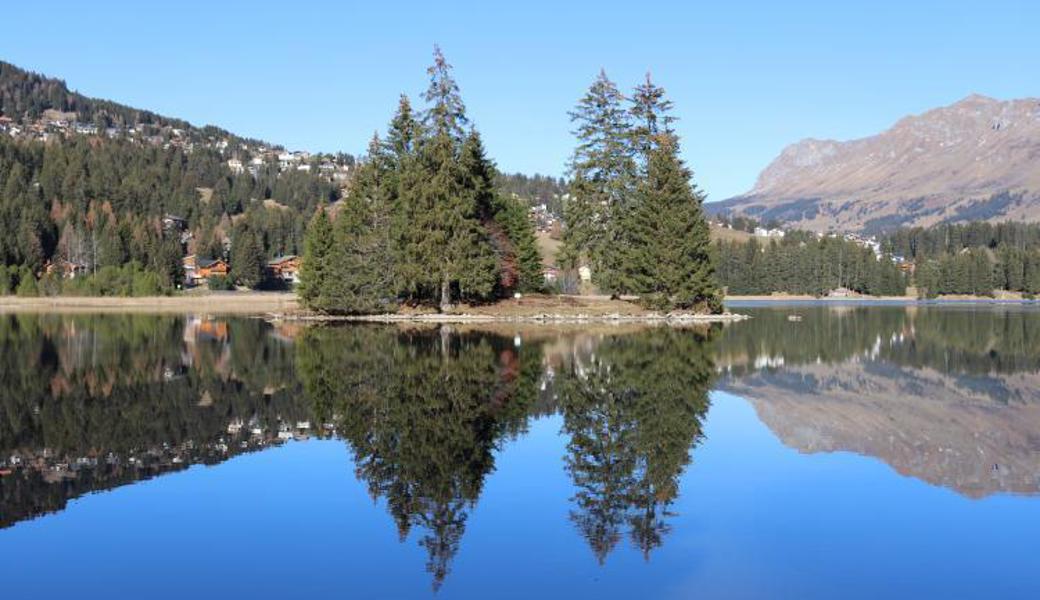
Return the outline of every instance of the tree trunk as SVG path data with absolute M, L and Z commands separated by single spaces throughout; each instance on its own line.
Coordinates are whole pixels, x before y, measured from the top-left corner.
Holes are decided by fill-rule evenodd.
M 443 313 L 448 311 L 451 307 L 451 283 L 446 275 L 442 277 L 441 288 L 441 292 L 440 311 Z

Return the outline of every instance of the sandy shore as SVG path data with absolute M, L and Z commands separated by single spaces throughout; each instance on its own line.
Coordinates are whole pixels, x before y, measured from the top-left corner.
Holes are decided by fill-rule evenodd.
M 156 297 L 125 298 L 119 297 L 66 297 L 62 296 L 31 298 L 0 296 L 0 313 L 162 313 L 239 314 L 262 315 L 275 313 L 282 314 L 299 312 L 299 305 L 295 293 L 269 292 L 212 292 Z

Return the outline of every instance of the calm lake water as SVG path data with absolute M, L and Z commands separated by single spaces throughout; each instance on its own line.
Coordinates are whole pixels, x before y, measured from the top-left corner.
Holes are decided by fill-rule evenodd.
M 1040 589 L 1040 311 L 1023 306 L 745 308 L 755 318 L 723 327 L 688 329 L 597 326 L 570 329 L 338 327 L 275 326 L 260 320 L 154 316 L 3 316 L 0 324 L 0 598 L 26 598 L 547 597 L 688 598 L 1038 598 Z

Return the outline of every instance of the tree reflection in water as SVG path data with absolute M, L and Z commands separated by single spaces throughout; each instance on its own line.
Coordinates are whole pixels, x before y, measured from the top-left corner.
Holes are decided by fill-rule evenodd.
M 678 478 L 690 459 L 690 452 L 701 437 L 703 418 L 709 405 L 708 394 L 714 374 L 707 331 L 662 329 L 605 338 L 588 357 L 577 357 L 561 376 L 560 406 L 564 419 L 563 431 L 569 438 L 566 465 L 577 489 L 571 518 L 601 564 L 620 539 L 625 526 L 633 543 L 648 559 L 651 551 L 661 545 L 668 530 L 668 507 L 678 496 Z
M 601 338 L 587 357 L 567 347 L 563 370 L 550 379 L 545 376 L 545 338 L 518 344 L 513 338 L 481 333 L 452 333 L 449 328 L 403 331 L 379 327 L 315 328 L 298 340 L 298 369 L 316 413 L 329 417 L 353 451 L 356 471 L 374 499 L 384 499 L 403 540 L 417 528 L 435 589 L 441 584 L 459 547 L 467 519 L 479 497 L 486 477 L 494 470 L 495 453 L 507 439 L 525 431 L 530 417 L 545 409 L 562 411 L 565 432 L 571 439 L 565 464 L 578 489 L 572 518 L 602 563 L 627 526 L 633 541 L 648 556 L 667 532 L 667 508 L 678 494 L 678 478 L 700 433 L 713 371 L 704 331 L 662 329 Z M 558 405 L 538 408 L 542 381 L 554 387 Z

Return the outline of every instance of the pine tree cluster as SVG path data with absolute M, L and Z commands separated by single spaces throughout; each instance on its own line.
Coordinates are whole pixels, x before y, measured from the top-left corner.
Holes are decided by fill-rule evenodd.
M 571 161 L 570 197 L 564 208 L 565 229 L 561 265 L 568 268 L 587 267 L 597 288 L 613 295 L 638 295 L 643 303 L 657 309 L 705 309 L 715 312 L 721 310 L 721 297 L 716 287 L 709 228 L 702 209 L 704 196 L 691 182 L 692 174 L 680 158 L 679 138 L 673 128 L 672 103 L 648 75 L 627 99 L 602 71 L 570 115 L 578 142 Z
M 482 302 L 516 291 L 537 291 L 543 286 L 542 263 L 527 210 L 519 201 L 496 191 L 497 168 L 487 155 L 480 136 L 470 123 L 459 90 L 441 50 L 436 48 L 433 65 L 428 69 L 429 85 L 423 97 L 428 108 L 415 114 L 408 96 L 402 96 L 385 138 L 373 137 L 365 159 L 356 170 L 349 193 L 330 219 L 330 209 L 320 208 L 307 231 L 301 279 L 301 298 L 306 306 L 327 313 L 351 314 L 389 311 L 401 303 L 437 306 L 443 311 L 458 302 Z

